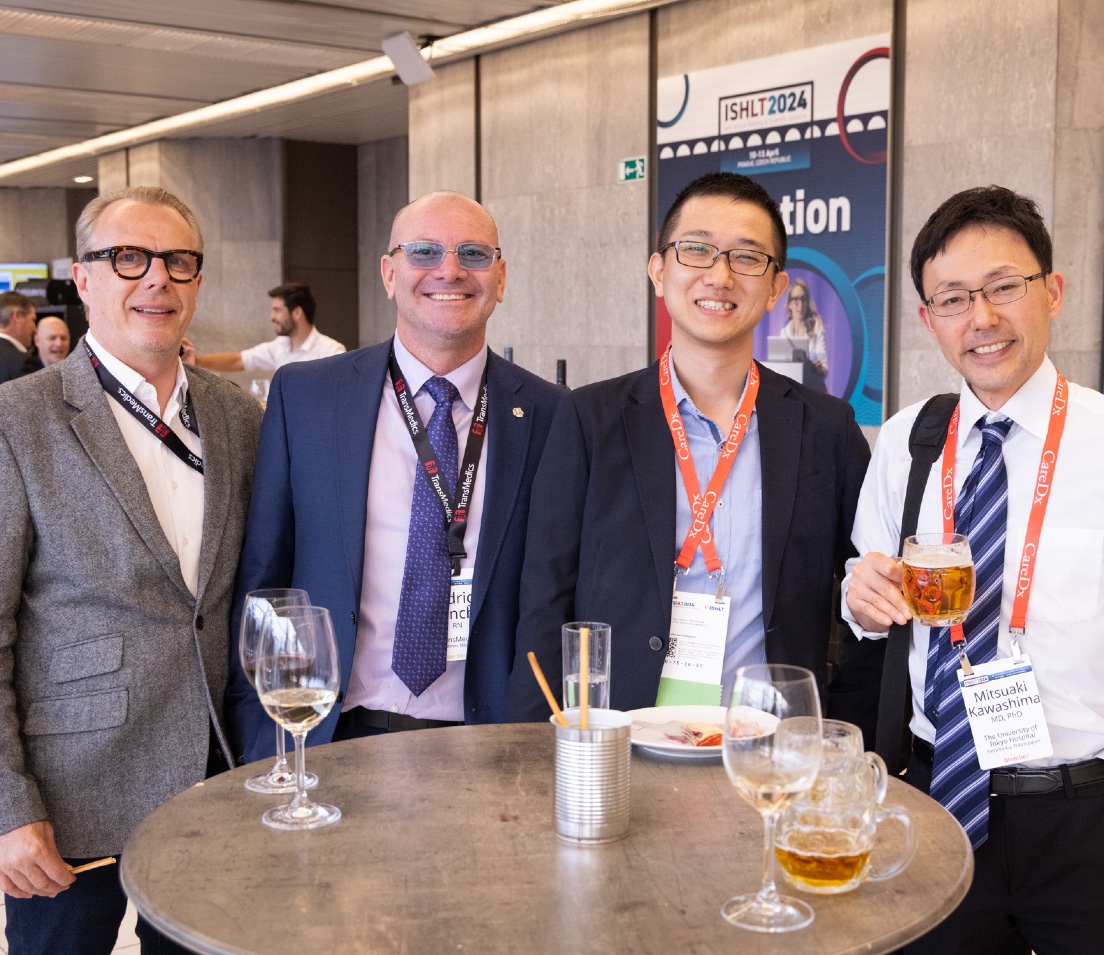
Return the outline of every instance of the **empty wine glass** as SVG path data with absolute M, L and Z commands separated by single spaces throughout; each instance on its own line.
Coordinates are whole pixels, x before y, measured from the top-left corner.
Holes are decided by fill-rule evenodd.
M 779 895 L 774 881 L 774 832 L 780 812 L 800 794 L 810 789 L 816 778 L 822 754 L 822 729 L 819 697 L 814 674 L 803 668 L 785 665 L 759 664 L 738 668 L 724 728 L 723 758 L 727 773 L 738 793 L 762 815 L 764 822 L 764 875 L 759 893 L 732 897 L 721 907 L 724 918 L 734 925 L 756 931 L 774 933 L 802 928 L 813 922 L 814 912 L 805 902 Z
M 339 661 L 329 610 L 317 607 L 288 608 L 282 615 L 270 615 L 264 628 L 256 664 L 256 686 L 261 702 L 269 716 L 292 733 L 295 743 L 296 794 L 289 804 L 269 810 L 262 815 L 262 822 L 271 828 L 290 830 L 312 829 L 338 822 L 342 813 L 337 807 L 310 801 L 305 783 L 305 741 L 307 732 L 328 715 L 336 700 L 339 683 Z
M 280 615 L 289 608 L 310 606 L 310 598 L 305 590 L 293 588 L 269 588 L 248 593 L 243 604 L 239 643 L 239 654 L 243 672 L 254 689 L 256 659 L 264 627 L 270 614 Z M 296 780 L 286 758 L 284 729 L 277 723 L 276 730 L 276 762 L 268 773 L 248 778 L 244 787 L 250 791 L 263 794 L 283 794 L 295 792 Z M 307 774 L 306 784 L 308 789 L 314 788 L 319 780 L 312 774 Z

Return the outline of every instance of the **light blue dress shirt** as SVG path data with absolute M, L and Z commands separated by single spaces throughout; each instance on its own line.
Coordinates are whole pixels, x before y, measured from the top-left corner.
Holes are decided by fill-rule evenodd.
M 748 429 L 711 517 L 713 537 L 725 575 L 725 589 L 731 601 L 722 677 L 722 703 L 727 705 L 738 667 L 766 661 L 762 599 L 762 484 L 757 413 L 753 412 Z M 697 409 L 681 384 L 671 360 L 671 377 L 674 395 L 683 422 L 700 488 L 704 492 L 715 470 L 732 422 L 726 422 L 723 428 Z M 680 592 L 715 594 L 717 581 L 709 577 L 700 546 L 686 575 L 680 571 L 675 588 Z M 676 526 L 675 557 L 682 548 L 692 520 L 684 481 L 676 460 Z

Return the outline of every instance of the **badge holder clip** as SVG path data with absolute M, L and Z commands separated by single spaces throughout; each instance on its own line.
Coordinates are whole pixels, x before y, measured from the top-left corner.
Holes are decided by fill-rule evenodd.
M 1021 665 L 1024 661 L 1020 643 L 1020 637 L 1024 636 L 1026 631 L 1024 627 L 1010 627 L 1010 633 L 1011 637 L 1010 644 L 1014 664 Z
M 725 597 L 726 590 L 725 583 L 725 573 L 723 567 L 714 574 L 709 575 L 710 578 L 716 577 L 717 582 L 715 599 L 719 602 Z

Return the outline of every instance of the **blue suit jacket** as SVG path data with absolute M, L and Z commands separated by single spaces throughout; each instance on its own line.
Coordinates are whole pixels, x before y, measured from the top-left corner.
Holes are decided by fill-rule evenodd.
M 391 341 L 330 358 L 284 366 L 273 378 L 258 451 L 252 500 L 235 592 L 232 634 L 236 634 L 244 595 L 254 589 L 289 586 L 307 589 L 313 603 L 330 609 L 341 661 L 341 700 L 347 687 L 353 659 L 362 582 L 369 470 L 376 426 Z M 532 482 L 562 389 L 489 352 L 487 374 L 489 410 L 485 498 L 473 586 L 464 704 L 466 723 L 502 722 L 505 718 L 505 686 L 513 662 L 518 613 L 518 595 Z M 252 762 L 274 752 L 272 725 L 241 670 L 235 644 L 231 653 L 231 677 L 225 701 L 234 754 Z M 331 741 L 341 704 L 308 736 L 311 744 Z
M 561 624 L 573 620 L 596 620 L 612 624 L 611 705 L 620 710 L 654 706 L 669 638 L 674 562 L 680 546 L 675 539 L 676 459 L 660 396 L 656 363 L 644 370 L 575 390 L 557 414 L 535 485 L 523 579 L 515 669 L 508 690 L 508 717 L 519 721 L 548 719 L 548 704 L 528 691 L 533 679 L 525 660 L 525 652 L 534 650 L 546 674 L 561 674 Z M 762 368 L 757 402 L 762 480 L 762 596 L 767 660 L 806 666 L 826 681 L 829 634 L 833 615 L 833 583 L 853 551 L 849 534 L 870 451 L 849 405 Z M 873 694 L 876 711 L 877 685 L 859 688 L 865 697 Z M 833 710 L 848 719 L 851 710 L 833 705 Z

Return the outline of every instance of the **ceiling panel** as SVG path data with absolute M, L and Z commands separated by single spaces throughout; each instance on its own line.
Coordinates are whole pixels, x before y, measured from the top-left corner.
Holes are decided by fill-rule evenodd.
M 380 56 L 382 38 L 406 30 L 420 42 L 555 4 L 549 0 L 199 0 L 169 5 L 113 0 L 10 0 L 0 3 L 0 162 L 26 157 Z M 312 100 L 271 108 L 186 133 L 191 137 L 270 136 L 324 142 L 355 144 L 403 135 L 407 128 L 407 90 L 387 80 L 332 92 Z M 73 175 L 95 173 L 96 159 L 85 158 L 24 174 L 0 185 L 68 185 Z

